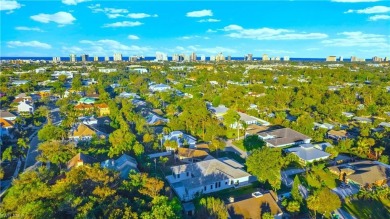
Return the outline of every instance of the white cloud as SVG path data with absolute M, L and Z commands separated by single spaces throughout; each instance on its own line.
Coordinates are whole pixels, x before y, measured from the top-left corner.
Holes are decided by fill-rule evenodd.
M 61 12 L 63 11 L 53 14 L 49 14 L 39 13 L 41 14 L 31 16 L 30 18 L 36 21 L 44 23 L 54 22 L 60 25 L 66 25 L 71 24 L 77 19 L 73 17 L 73 15 L 67 12 Z
M 138 36 L 134 35 L 128 35 L 128 39 L 132 40 L 136 40 L 140 39 Z
M 208 22 L 212 23 L 213 22 L 219 22 L 221 21 L 217 19 L 213 19 L 212 18 L 208 19 L 202 19 L 197 22 L 203 23 Z
M 390 7 L 382 6 L 372 6 L 374 7 L 369 7 L 364 9 L 356 10 L 349 9 L 348 11 L 344 12 L 345 13 L 351 13 L 368 14 L 373 14 L 382 13 L 386 13 L 390 12 Z
M 195 11 L 194 11 L 186 13 L 186 16 L 189 17 L 199 17 L 212 16 L 213 14 L 211 10 L 209 10 L 203 9 L 205 10 Z
M 21 8 L 24 5 L 22 5 L 16 1 L 12 0 L 1 0 L 0 3 L 0 11 L 10 11 L 11 14 L 13 10 Z
M 8 43 L 7 41 L 7 46 L 11 48 L 20 47 L 30 47 L 46 49 L 50 49 L 51 47 L 51 45 L 37 41 L 28 41 L 24 42 L 18 41 L 9 41 Z
M 158 17 L 158 15 L 156 14 L 152 15 L 144 13 L 131 13 L 127 15 L 128 18 L 139 19 L 150 17 Z
M 177 39 L 183 40 L 187 40 L 199 38 L 206 39 L 206 40 L 211 38 L 207 37 L 204 37 L 196 35 L 191 35 L 193 36 L 186 36 L 180 37 Z
M 91 1 L 92 0 L 62 0 L 62 3 L 68 5 L 77 5 L 79 3 Z
M 232 24 L 233 25 L 229 25 L 223 28 L 224 31 L 228 31 L 239 30 L 243 30 L 243 28 L 242 27 L 238 25 Z
M 390 20 L 390 16 L 388 15 L 376 15 L 369 17 L 368 21 L 369 20 L 370 21 L 385 20 Z
M 130 54 L 128 53 L 135 54 L 141 54 L 152 51 L 152 48 L 148 47 L 143 47 L 135 45 L 126 45 L 114 40 L 107 39 L 103 39 L 103 40 L 94 41 L 88 40 L 82 40 L 78 43 L 80 43 L 87 46 L 85 48 L 81 48 L 84 53 L 91 54 L 107 55 L 111 55 L 115 53 Z
M 332 2 L 347 3 L 355 3 L 370 2 L 377 2 L 381 0 L 331 0 Z
M 62 48 L 64 54 L 76 54 L 84 52 L 84 50 L 82 48 L 75 46 L 68 47 L 64 46 Z
M 31 27 L 19 26 L 14 28 L 17 30 L 26 31 L 30 31 L 45 32 L 41 29 L 36 27 Z
M 92 13 L 104 13 L 108 18 L 113 19 L 119 17 L 124 17 L 125 15 L 126 14 L 130 12 L 126 9 L 118 8 L 101 8 L 101 5 L 99 4 L 93 4 L 95 5 L 91 5 L 87 7 L 92 10 Z
M 218 31 L 210 29 L 209 29 L 205 32 L 210 33 L 214 33 Z
M 144 23 L 142 23 L 138 21 L 133 22 L 131 21 L 121 21 L 123 22 L 118 22 L 106 24 L 105 23 L 103 27 L 133 27 L 142 25 Z
M 296 40 L 317 39 L 321 39 L 329 37 L 323 33 L 310 33 L 302 32 L 298 33 L 293 30 L 283 29 L 262 28 L 254 29 L 244 29 L 243 27 L 236 25 L 230 25 L 223 28 L 224 31 L 229 32 L 226 36 L 233 38 L 253 39 L 258 40 Z
M 356 31 L 358 32 L 346 32 L 338 33 L 338 35 L 342 37 L 338 38 L 323 40 L 321 43 L 329 47 L 360 47 L 381 48 L 387 48 L 389 52 L 390 50 L 390 45 L 386 36 L 385 35 L 373 34 L 367 34 L 362 32 Z

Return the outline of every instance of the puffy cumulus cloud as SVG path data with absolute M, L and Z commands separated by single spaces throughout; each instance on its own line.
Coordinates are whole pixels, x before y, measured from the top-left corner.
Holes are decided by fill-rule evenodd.
M 45 23 L 53 22 L 59 24 L 60 26 L 72 24 L 76 19 L 73 15 L 67 12 L 61 12 L 63 11 L 53 14 L 49 14 L 39 13 L 41 14 L 31 16 L 30 18 L 38 22 Z
M 157 14 L 149 15 L 151 14 L 141 13 L 131 13 L 127 15 L 128 18 L 139 19 L 151 17 L 158 17 L 158 15 Z
M 76 5 L 80 3 L 85 2 L 92 1 L 90 0 L 62 0 L 62 3 L 68 5 Z
M 9 41 L 8 43 L 7 41 L 7 46 L 11 48 L 20 47 L 31 47 L 44 49 L 48 49 L 52 48 L 51 45 L 37 41 L 28 41 L 24 42 L 18 41 Z
M 327 34 L 321 33 L 315 33 L 297 32 L 293 30 L 283 29 L 262 28 L 254 29 L 246 29 L 238 25 L 234 25 L 225 26 L 222 30 L 230 33 L 226 34 L 226 36 L 233 38 L 251 39 L 260 40 L 297 40 L 320 39 L 328 38 Z
M 202 10 L 196 11 L 187 12 L 186 15 L 188 17 L 200 17 L 213 16 L 213 12 L 211 10 L 207 10 L 206 9 Z
M 209 29 L 205 32 L 210 33 L 214 33 L 218 31 L 211 29 Z
M 121 21 L 123 22 L 118 22 L 106 24 L 105 23 L 103 27 L 131 27 L 139 26 L 143 24 L 144 23 L 142 23 L 138 21 Z
M 376 15 L 369 17 L 368 21 L 369 20 L 370 21 L 385 20 L 390 20 L 390 16 L 388 15 Z
M 389 52 L 390 50 L 390 45 L 386 36 L 385 35 L 375 34 L 368 34 L 358 31 L 354 32 L 342 32 L 337 34 L 337 35 L 342 37 L 331 39 L 329 39 L 321 41 L 322 44 L 329 47 L 357 47 L 386 48 Z
M 10 0 L 0 0 L 0 11 L 9 11 L 11 14 L 13 11 L 13 10 L 21 8 L 23 5 L 17 2 L 18 1 Z
M 197 22 L 204 23 L 208 22 L 211 23 L 219 22 L 222 20 L 217 19 L 213 19 L 212 18 L 208 19 L 202 19 Z
M 41 32 L 45 32 L 41 29 L 36 27 L 34 27 L 19 26 L 15 27 L 15 30 L 26 31 L 32 31 Z
M 128 35 L 128 37 L 127 38 L 131 40 L 136 40 L 140 39 L 138 36 L 134 35 Z
M 143 47 L 135 45 L 126 45 L 119 42 L 115 40 L 107 39 L 104 39 L 95 41 L 87 40 L 83 40 L 79 41 L 80 44 L 85 46 L 81 46 L 82 51 L 85 53 L 91 54 L 106 55 L 111 55 L 115 53 L 130 54 L 144 54 L 144 53 L 152 51 L 152 48 L 148 47 Z M 63 48 L 64 49 L 67 47 Z M 76 47 L 79 48 L 81 47 Z
M 369 7 L 364 9 L 354 10 L 351 9 L 343 13 L 350 13 L 367 14 L 371 14 L 386 13 L 390 12 L 390 7 L 384 6 L 372 6 L 374 7 Z

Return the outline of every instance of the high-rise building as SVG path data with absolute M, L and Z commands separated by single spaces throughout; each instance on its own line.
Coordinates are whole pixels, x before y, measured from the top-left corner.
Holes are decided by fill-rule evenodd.
M 275 61 L 280 61 L 280 57 L 276 56 L 278 57 L 275 57 Z
M 210 61 L 215 61 L 216 59 L 216 57 L 214 56 L 210 56 Z
M 52 61 L 53 63 L 57 63 L 61 61 L 61 58 L 59 57 L 53 57 Z
M 229 61 L 231 61 L 232 60 L 230 54 L 227 59 Z
M 262 61 L 269 61 L 269 58 L 267 54 L 263 54 L 262 59 Z
M 290 57 L 288 56 L 284 56 L 283 59 L 283 61 L 290 61 Z
M 70 62 L 77 62 L 76 54 L 70 54 L 69 58 L 70 56 Z
M 109 56 L 105 56 L 105 59 L 104 60 L 108 62 L 109 60 L 110 62 Z
M 206 61 L 206 59 L 205 55 L 202 55 L 201 57 L 201 61 Z
M 113 57 L 113 60 L 116 61 L 122 61 L 122 57 L 123 58 L 121 53 L 115 53 Z
M 188 55 L 183 55 L 183 60 L 187 62 L 191 61 L 190 60 L 190 56 Z
M 86 54 L 82 54 L 81 57 L 81 61 L 83 62 L 87 62 L 89 58 L 90 57 Z
M 197 58 L 195 51 L 194 53 L 193 51 L 190 57 L 190 61 L 192 62 L 196 62 Z
M 375 56 L 372 58 L 373 63 L 374 62 L 382 62 L 382 58 Z
M 339 59 L 340 62 L 343 62 L 343 56 L 340 56 Z
M 356 62 L 357 61 L 357 57 L 355 56 L 351 56 L 350 61 L 352 62 Z
M 172 57 L 172 61 L 177 62 L 179 61 L 179 55 L 177 54 L 173 54 Z
M 385 57 L 384 60 L 386 62 L 390 61 L 389 60 L 389 57 Z
M 248 54 L 247 57 L 247 61 L 252 61 L 253 59 L 253 54 Z
M 168 61 L 168 59 L 167 54 L 160 52 L 156 52 L 156 56 L 155 60 L 158 61 Z
M 98 56 L 94 56 L 94 62 L 98 62 L 99 61 Z
M 215 57 L 215 61 L 218 61 L 216 62 L 221 61 L 225 61 L 225 57 L 222 52 L 220 53 Z
M 328 56 L 326 59 L 327 62 L 336 62 L 337 61 L 337 57 L 335 56 Z

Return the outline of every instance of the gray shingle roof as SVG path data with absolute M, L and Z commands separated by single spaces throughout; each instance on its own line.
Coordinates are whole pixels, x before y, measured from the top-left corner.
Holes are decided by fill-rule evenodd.
M 309 144 L 305 144 L 298 147 L 290 148 L 286 149 L 287 152 L 296 154 L 299 158 L 305 161 L 310 161 L 319 159 L 327 157 L 326 158 L 330 156 L 330 154 L 314 147 L 313 145 Z
M 282 128 L 280 129 L 266 131 L 258 133 L 259 137 L 265 138 L 267 138 L 263 140 L 271 144 L 276 147 L 279 146 L 287 145 L 288 144 L 292 144 L 306 140 L 311 139 L 311 138 L 296 131 L 289 128 Z M 272 138 L 268 137 L 272 136 Z

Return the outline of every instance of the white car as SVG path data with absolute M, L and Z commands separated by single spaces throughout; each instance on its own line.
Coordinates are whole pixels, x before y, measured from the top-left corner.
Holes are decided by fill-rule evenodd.
M 251 194 L 253 195 L 252 196 L 256 198 L 262 197 L 264 195 L 260 192 L 255 192 Z

